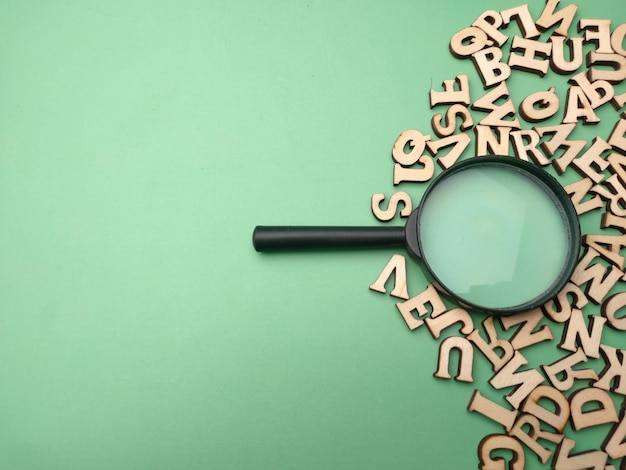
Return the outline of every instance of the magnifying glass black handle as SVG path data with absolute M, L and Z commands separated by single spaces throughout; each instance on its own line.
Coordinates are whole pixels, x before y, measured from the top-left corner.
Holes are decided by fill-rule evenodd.
M 253 243 L 255 250 L 260 252 L 299 249 L 323 249 L 346 248 L 379 248 L 404 247 L 406 243 L 405 227 L 333 227 L 323 226 L 319 227 L 311 226 L 256 226 L 253 235 Z

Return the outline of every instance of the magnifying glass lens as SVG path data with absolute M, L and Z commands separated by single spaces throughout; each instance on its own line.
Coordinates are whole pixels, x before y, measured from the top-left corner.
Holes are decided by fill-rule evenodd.
M 418 230 L 422 258 L 444 288 L 466 302 L 490 309 L 509 309 L 529 303 L 541 296 L 560 278 L 571 257 L 571 228 L 561 202 L 544 182 L 510 165 L 496 165 L 474 165 L 453 173 L 430 188 L 422 201 L 418 224 Z

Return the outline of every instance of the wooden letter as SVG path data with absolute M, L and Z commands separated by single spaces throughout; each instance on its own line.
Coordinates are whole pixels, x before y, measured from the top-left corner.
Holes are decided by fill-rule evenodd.
M 609 212 L 605 212 L 602 216 L 601 221 L 601 228 L 614 228 L 618 230 L 622 233 L 626 233 L 626 219 L 621 217 L 617 217 Z
M 569 402 L 563 393 L 553 387 L 541 385 L 532 391 L 522 406 L 522 411 L 531 414 L 547 424 L 551 426 L 559 432 L 562 433 L 566 425 L 570 415 L 570 407 Z M 551 402 L 554 408 L 554 412 L 539 404 L 541 400 Z
M 548 157 L 553 157 L 558 149 L 565 149 L 564 153 L 558 158 L 553 161 L 553 165 L 559 174 L 563 174 L 566 169 L 569 165 L 584 148 L 586 144 L 586 140 L 567 140 L 577 124 L 573 123 L 571 124 L 563 124 L 555 126 L 541 127 L 539 128 L 535 127 L 534 130 L 542 137 L 546 134 L 552 134 L 552 137 L 547 141 L 541 144 L 541 148 Z
M 492 364 L 492 369 L 496 372 L 500 370 L 514 355 L 514 349 L 510 342 L 502 339 L 498 339 L 494 324 L 494 320 L 492 316 L 488 316 L 482 323 L 484 329 L 487 334 L 489 343 L 481 337 L 479 332 L 476 328 L 467 335 L 467 339 L 476 345 L 477 347 Z
M 409 297 L 407 290 L 406 271 L 406 264 L 405 257 L 399 254 L 394 254 L 389 261 L 379 276 L 374 283 L 370 285 L 370 291 L 371 290 L 385 294 L 386 290 L 385 285 L 391 276 L 395 272 L 394 287 L 391 293 L 392 296 L 404 299 L 408 299 Z
M 501 82 L 500 84 L 480 98 L 476 100 L 472 106 L 472 109 L 490 113 L 478 123 L 484 126 L 500 127 L 499 126 L 521 129 L 520 121 L 515 117 L 515 108 L 509 97 L 509 91 L 505 82 Z M 506 99 L 503 104 L 497 105 L 496 102 Z M 513 120 L 505 119 L 508 116 L 514 116 Z
M 575 352 L 552 364 L 542 366 L 543 369 L 551 384 L 560 391 L 568 391 L 574 384 L 574 380 L 578 379 L 582 380 L 584 379 L 597 380 L 598 376 L 593 369 L 584 369 L 574 370 L 573 367 L 578 364 L 587 362 L 587 358 L 581 348 Z
M 599 380 L 594 383 L 593 386 L 600 389 L 617 393 L 622 395 L 626 395 L 626 356 L 624 350 L 619 350 L 613 347 L 605 345 L 600 345 L 601 353 L 605 363 L 605 367 L 600 374 Z
M 482 439 L 478 447 L 479 465 L 480 470 L 506 469 L 511 470 L 523 470 L 525 467 L 525 457 L 524 450 L 521 443 L 515 438 L 510 436 L 505 435 L 491 434 Z M 507 463 L 503 457 L 492 457 L 492 453 L 498 450 L 507 450 L 513 453 L 511 460 Z
M 607 160 L 609 163 L 609 172 L 618 176 L 621 181 L 626 181 L 626 156 L 620 154 L 616 152 L 612 152 L 612 153 L 608 155 Z
M 529 363 L 519 351 L 516 351 L 512 359 L 505 365 L 501 368 L 499 372 L 488 381 L 496 389 L 500 389 L 508 387 L 517 386 L 505 399 L 517 410 L 521 402 L 539 385 L 544 381 L 543 377 L 537 370 L 533 369 L 517 372 L 520 367 Z
M 542 310 L 547 317 L 558 323 L 563 323 L 571 317 L 572 307 L 582 309 L 588 302 L 588 300 L 584 293 L 578 286 L 571 282 L 568 282 L 558 295 L 556 299 L 551 300 L 542 306 Z M 555 303 L 559 307 L 555 308 Z M 570 296 L 572 299 L 570 302 Z
M 485 32 L 479 28 L 475 27 L 468 27 L 454 34 L 451 39 L 449 46 L 450 51 L 456 58 L 461 59 L 468 57 L 481 50 L 487 46 L 491 46 L 493 43 L 487 36 Z
M 423 154 L 426 143 L 432 137 L 429 135 L 424 135 L 420 132 L 416 130 L 406 130 L 397 139 L 393 146 L 392 153 L 393 160 L 396 162 L 394 166 L 394 186 L 404 181 L 420 182 L 429 180 L 434 174 L 434 164 L 432 160 L 429 156 Z M 423 168 L 408 168 L 419 162 Z
M 621 270 L 624 268 L 624 256 L 620 255 L 620 250 L 624 247 L 626 247 L 626 235 L 609 235 L 591 234 L 583 236 L 583 243 L 588 246 L 594 249 L 605 259 L 613 264 Z
M 626 456 L 626 412 L 623 406 L 620 421 L 620 422 L 613 427 L 607 436 L 606 440 L 602 443 L 602 449 L 613 459 L 621 458 Z
M 575 123 L 580 119 L 582 119 L 583 124 L 596 124 L 600 122 L 600 118 L 595 113 L 592 106 L 583 90 L 577 86 L 571 86 L 567 92 L 567 101 L 565 115 L 562 121 L 564 124 L 569 123 Z
M 458 370 L 454 380 L 465 382 L 473 382 L 472 374 L 473 358 L 473 349 L 471 343 L 463 337 L 452 336 L 445 339 L 441 342 L 439 350 L 438 368 L 434 375 L 436 377 L 446 379 L 451 379 L 449 371 L 450 354 L 452 349 L 457 349 L 459 352 Z
M 470 111 L 463 104 L 455 104 L 450 106 L 445 115 L 439 114 L 434 115 L 431 120 L 431 124 L 434 131 L 439 137 L 445 137 L 453 135 L 456 130 L 456 121 L 457 117 L 463 118 L 460 126 L 460 130 L 463 131 L 473 127 L 473 120 Z M 445 120 L 445 126 L 441 124 Z
M 569 195 L 572 202 L 578 215 L 600 208 L 604 206 L 602 199 L 597 194 L 591 198 L 584 201 L 583 200 L 589 193 L 592 189 L 593 183 L 590 178 L 583 178 L 583 179 L 565 186 L 564 188 L 568 195 Z
M 496 47 L 490 47 L 471 54 L 472 59 L 483 82 L 484 88 L 489 88 L 497 84 L 506 80 L 511 75 L 511 69 L 508 64 L 501 62 L 503 57 L 502 50 Z
M 596 43 L 596 52 L 601 53 L 612 53 L 614 52 L 611 46 L 611 33 L 610 29 L 611 23 L 611 19 L 580 19 L 578 30 L 581 32 L 585 30 L 584 38 L 586 43 Z
M 442 168 L 446 169 L 453 165 L 458 159 L 469 145 L 471 141 L 470 136 L 466 133 L 460 133 L 447 137 L 445 137 L 436 141 L 431 141 L 427 142 L 428 149 L 433 155 L 437 157 L 437 162 Z M 440 149 L 453 145 L 455 146 L 445 155 L 441 156 L 438 155 Z
M 539 309 L 535 309 L 530 311 L 508 316 L 500 316 L 499 319 L 502 328 L 507 331 L 514 326 L 520 325 L 510 339 L 510 343 L 516 351 L 544 341 L 549 341 L 553 339 L 552 333 L 548 325 L 539 326 L 543 318 L 543 312 Z
M 583 71 L 570 79 L 570 82 L 575 84 L 581 88 L 589 100 L 593 110 L 610 101 L 614 96 L 614 88 L 608 81 L 600 80 L 593 82 L 589 81 L 584 72 Z
M 502 425 L 507 432 L 511 429 L 517 416 L 517 412 L 506 408 L 490 400 L 482 395 L 479 390 L 475 390 L 472 396 L 467 409 L 471 412 L 474 411 L 479 413 Z
M 614 109 L 619 110 L 626 105 L 626 92 L 619 95 L 617 95 L 613 98 L 612 103 Z
M 559 4 L 561 0 L 547 0 L 546 5 L 536 24 L 540 29 L 544 31 L 556 24 L 561 24 L 553 33 L 563 36 L 568 36 L 568 30 L 574 18 L 578 7 L 574 4 L 568 5 L 557 12 L 555 12 L 556 8 Z
M 610 327 L 617 330 L 626 331 L 626 314 L 619 317 L 616 316 L 617 312 L 626 306 L 626 292 L 620 292 L 609 297 L 602 305 L 601 310 L 602 314 L 607 320 Z
M 591 146 L 579 157 L 574 160 L 572 164 L 581 176 L 589 178 L 596 183 L 598 183 L 603 180 L 605 175 L 601 173 L 609 166 L 609 162 L 602 156 L 605 154 L 611 149 L 610 145 L 600 137 L 597 136 L 593 138 Z
M 525 98 L 520 105 L 519 111 L 523 118 L 528 122 L 538 122 L 550 118 L 558 112 L 560 104 L 558 96 L 555 93 L 555 87 L 552 87 L 546 91 L 541 91 L 530 95 Z
M 605 54 L 591 51 L 587 54 L 586 61 L 587 67 L 589 68 L 588 75 L 589 79 L 593 82 L 599 80 L 605 80 L 612 83 L 618 83 L 626 79 L 626 57 L 613 53 L 607 53 Z M 613 70 L 608 70 L 604 68 L 597 68 L 593 66 L 609 67 Z
M 591 264 L 593 260 L 599 256 L 598 252 L 588 246 L 584 255 L 577 265 L 572 276 L 571 281 L 579 287 L 583 284 L 589 283 L 585 291 L 587 297 L 591 299 L 595 304 L 600 304 L 609 291 L 620 279 L 625 274 L 614 266 L 607 268 L 598 263 Z
M 499 127 L 495 128 L 498 134 L 497 138 L 493 133 L 493 127 L 478 125 L 475 127 L 476 141 L 476 156 L 495 155 L 509 155 L 509 139 L 511 128 L 509 127 Z
M 595 185 L 591 190 L 593 192 L 601 196 L 601 197 L 609 202 L 609 209 L 615 216 L 626 217 L 626 189 L 623 182 L 622 182 L 617 174 L 613 174 L 599 185 Z
M 394 185 L 397 185 L 403 182 L 422 182 L 430 180 L 434 174 L 434 164 L 431 158 L 426 155 L 422 155 L 418 160 L 422 167 L 420 168 L 408 168 L 396 163 L 394 166 Z
M 430 108 L 440 104 L 452 104 L 459 103 L 467 105 L 471 104 L 470 97 L 469 79 L 467 75 L 457 75 L 454 80 L 444 80 L 443 85 L 444 91 L 436 91 L 432 89 L 430 91 Z M 455 89 L 455 84 L 458 84 L 458 90 Z
M 400 134 L 396 140 L 392 149 L 392 157 L 395 162 L 403 166 L 409 167 L 415 164 L 423 153 L 425 149 L 426 142 L 431 139 L 431 135 L 425 135 L 417 130 L 406 130 Z
M 431 318 L 426 318 L 425 322 L 431 334 L 435 339 L 439 338 L 442 331 L 456 323 L 461 324 L 460 332 L 465 335 L 469 333 L 473 330 L 473 322 L 471 317 L 468 312 L 460 308 L 455 308 L 435 317 L 431 315 Z
M 482 13 L 477 20 L 472 23 L 472 26 L 482 29 L 498 46 L 502 46 L 508 39 L 509 37 L 500 32 L 498 28 L 502 26 L 503 22 L 501 14 L 493 10 L 489 10 Z
M 529 414 L 522 414 L 518 419 L 509 433 L 512 436 L 517 438 L 538 456 L 539 460 L 545 464 L 549 459 L 553 452 L 539 444 L 538 440 L 543 439 L 552 442 L 556 444 L 560 443 L 563 438 L 563 434 L 549 432 L 541 429 L 539 420 L 535 417 Z M 524 426 L 529 426 L 528 432 L 524 432 Z
M 606 318 L 589 314 L 590 324 L 588 328 L 580 310 L 574 309 L 564 330 L 562 341 L 558 348 L 569 351 L 574 352 L 578 349 L 577 346 L 581 348 L 587 357 L 595 358 L 599 358 L 599 348 L 604 325 L 606 322 Z
M 430 305 L 431 312 L 431 316 L 435 317 L 446 311 L 446 307 L 434 286 L 431 283 L 424 291 L 408 300 L 404 302 L 396 303 L 396 307 L 402 316 L 410 330 L 414 330 L 422 325 L 423 321 L 413 316 L 412 312 L 416 310 L 418 318 L 425 316 L 429 313 L 429 309 L 425 306 Z
M 616 409 L 611 397 L 605 392 L 597 388 L 591 387 L 589 388 L 581 389 L 573 393 L 570 397 L 571 420 L 572 426 L 576 431 L 585 428 L 618 421 Z M 583 407 L 591 403 L 597 403 L 597 409 L 588 410 L 588 405 L 586 411 L 583 411 Z
M 532 130 L 522 130 L 518 131 L 514 131 L 509 134 L 513 142 L 513 146 L 516 156 L 520 159 L 526 161 L 530 161 L 531 158 L 538 166 L 545 166 L 550 164 L 550 162 L 537 147 L 540 139 L 536 131 Z
M 530 39 L 536 38 L 540 36 L 540 32 L 536 27 L 527 5 L 527 4 L 501 11 L 500 13 L 504 24 L 508 25 L 512 19 L 516 19 L 521 30 L 525 38 Z
M 626 118 L 623 118 L 618 121 L 613 129 L 611 134 L 607 142 L 616 150 L 625 155 L 626 155 Z
M 552 44 L 529 39 L 525 39 L 515 35 L 512 44 L 508 64 L 512 69 L 517 69 L 536 74 L 543 77 L 547 72 L 549 68 L 549 61 L 544 60 L 550 56 Z M 521 56 L 512 52 L 522 52 Z
M 567 39 L 567 41 L 569 52 L 569 60 L 565 58 L 565 46 L 566 38 L 559 36 L 552 36 L 548 39 L 552 44 L 552 51 L 550 60 L 551 68 L 557 73 L 563 75 L 573 73 L 581 67 L 583 63 L 583 38 L 579 37 L 574 37 Z
M 590 451 L 573 454 L 571 453 L 575 446 L 575 441 L 568 438 L 564 438 L 555 451 L 555 456 L 552 462 L 551 468 L 562 470 L 578 470 L 582 469 L 601 470 L 608 470 L 605 467 L 607 460 L 607 454 L 601 451 Z
M 397 212 L 398 206 L 401 202 L 404 206 L 400 212 L 400 217 L 408 217 L 412 211 L 412 202 L 410 197 L 406 192 L 400 191 L 392 194 L 386 210 L 381 209 L 380 205 L 385 199 L 385 195 L 382 193 L 377 193 L 372 195 L 371 204 L 371 209 L 373 214 L 377 220 L 385 222 L 391 221 L 395 216 Z
M 624 40 L 626 36 L 626 23 L 623 23 L 615 28 L 611 36 L 611 47 L 615 53 L 619 54 L 626 57 L 626 50 L 623 45 L 624 44 Z

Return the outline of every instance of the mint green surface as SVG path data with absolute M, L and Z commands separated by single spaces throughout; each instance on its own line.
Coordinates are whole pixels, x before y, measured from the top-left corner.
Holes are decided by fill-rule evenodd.
M 458 74 L 469 74 L 473 101 L 485 93 L 471 61 L 454 60 L 447 49 L 450 36 L 469 25 L 484 11 L 521 5 L 513 0 L 360 2 L 323 0 L 258 2 L 173 0 L 62 0 L 54 1 L 4 0 L 0 7 L 0 468 L 9 470 L 202 469 L 476 469 L 478 444 L 485 435 L 503 431 L 500 425 L 465 409 L 475 388 L 502 404 L 509 391 L 490 388 L 491 364 L 477 351 L 472 384 L 434 378 L 439 344 L 446 335 L 459 334 L 455 324 L 436 341 L 425 327 L 410 332 L 394 306 L 399 299 L 368 290 L 394 252 L 261 255 L 252 249 L 251 236 L 255 224 L 378 225 L 370 211 L 371 194 L 408 190 L 417 205 L 424 185 L 406 183 L 393 187 L 391 150 L 397 136 L 408 128 L 431 133 L 428 91 Z M 555 85 L 563 103 L 568 78 L 550 73 L 545 79 L 519 71 L 507 82 L 516 106 L 526 95 Z M 523 351 L 531 368 L 558 360 L 562 325 L 550 324 L 555 339 Z M 615 26 L 626 21 L 623 0 L 581 3 L 578 17 L 612 18 Z M 603 124 L 577 129 L 573 139 L 608 136 L 618 115 L 608 104 L 597 110 Z M 567 433 L 577 440 L 577 452 L 599 447 L 610 425 L 574 433 L 568 424 Z M 414 296 L 428 286 L 418 266 L 407 260 L 408 290 Z M 583 233 L 599 233 L 599 213 L 582 217 Z M 623 334 L 606 328 L 602 342 L 623 348 Z M 537 19 L 545 2 L 532 0 L 529 11 Z M 526 468 L 544 468 L 529 451 Z M 570 168 L 561 179 L 564 183 L 578 179 Z M 590 303 L 583 312 L 599 314 L 599 307 Z M 594 359 L 589 365 L 601 371 L 602 363 Z M 516 24 L 506 33 L 520 34 Z M 486 114 L 474 111 L 476 122 Z
M 567 222 L 562 215 L 554 195 L 547 193 L 548 189 L 543 183 L 519 172 L 517 168 L 488 164 L 468 168 L 451 175 L 436 185 L 422 204 L 419 233 L 422 246 L 422 255 L 432 271 L 446 288 L 466 301 L 487 308 L 508 308 L 523 305 L 546 293 L 559 278 L 567 259 L 569 242 Z

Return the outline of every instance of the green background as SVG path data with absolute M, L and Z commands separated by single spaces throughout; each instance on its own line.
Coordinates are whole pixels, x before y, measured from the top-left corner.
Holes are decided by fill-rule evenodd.
M 378 225 L 370 212 L 371 193 L 393 193 L 391 149 L 401 131 L 414 128 L 431 134 L 428 91 L 461 72 L 470 75 L 473 100 L 484 94 L 471 61 L 455 60 L 448 51 L 449 38 L 489 9 L 501 10 L 522 4 L 511 0 L 465 2 L 304 0 L 265 2 L 168 0 L 92 1 L 4 1 L 0 3 L 0 467 L 8 469 L 391 468 L 477 468 L 477 445 L 486 434 L 502 432 L 498 424 L 465 410 L 474 388 L 500 402 L 508 390 L 490 390 L 491 365 L 476 352 L 473 385 L 434 379 L 439 345 L 424 328 L 409 332 L 394 305 L 396 299 L 368 290 L 393 252 L 260 255 L 251 248 L 251 232 L 256 224 Z M 516 72 L 508 82 L 514 101 L 555 84 L 563 98 L 567 77 Z M 612 18 L 615 25 L 626 21 L 622 0 L 581 4 L 577 17 Z M 559 325 L 551 325 L 556 340 L 524 351 L 534 367 L 558 360 Z M 618 114 L 607 104 L 597 112 L 604 123 L 577 131 L 581 138 L 609 134 Z M 577 440 L 577 450 L 597 449 L 610 426 L 568 434 Z M 419 269 L 409 260 L 409 294 L 421 292 L 427 284 Z M 590 214 L 582 219 L 585 233 L 598 233 L 599 214 Z M 609 329 L 602 341 L 619 348 L 624 338 Z M 417 204 L 424 185 L 402 184 Z M 531 0 L 530 11 L 537 19 L 545 2 Z M 527 452 L 527 468 L 541 468 L 533 453 Z M 575 181 L 577 175 L 569 169 L 562 182 Z M 514 24 L 505 33 L 520 33 Z M 584 313 L 598 313 L 591 304 Z

